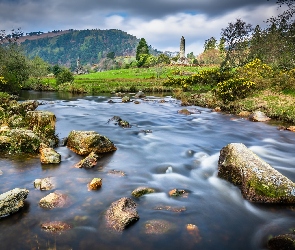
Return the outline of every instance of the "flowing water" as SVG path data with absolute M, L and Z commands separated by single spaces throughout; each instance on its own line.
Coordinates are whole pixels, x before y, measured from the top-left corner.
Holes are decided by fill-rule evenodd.
M 93 130 L 108 137 L 118 147 L 117 151 L 105 155 L 93 169 L 78 169 L 73 166 L 83 158 L 62 146 L 55 149 L 62 155 L 62 163 L 50 165 L 41 164 L 38 156 L 22 156 L 2 155 L 0 159 L 0 193 L 19 187 L 30 191 L 24 207 L 17 213 L 0 219 L 0 249 L 194 249 L 222 249 L 233 250 L 266 249 L 267 239 L 272 235 L 287 233 L 295 227 L 295 214 L 293 206 L 257 205 L 244 200 L 238 188 L 217 177 L 217 164 L 221 148 L 232 142 L 243 143 L 263 159 L 289 178 L 295 182 L 295 133 L 287 131 L 280 131 L 274 126 L 264 123 L 256 123 L 231 115 L 213 112 L 209 109 L 197 107 L 186 107 L 191 111 L 200 111 L 190 115 L 180 115 L 177 110 L 182 109 L 179 102 L 168 96 L 158 97 L 148 97 L 146 101 L 141 100 L 139 104 L 131 103 L 121 103 L 119 99 L 113 98 L 114 103 L 107 103 L 111 96 L 61 96 L 57 93 L 25 92 L 22 99 L 37 99 L 42 103 L 37 110 L 46 110 L 54 112 L 57 118 L 56 131 L 60 138 L 66 137 L 71 130 Z M 140 219 L 121 234 L 112 233 L 105 227 L 104 214 L 109 205 L 122 197 L 130 197 L 136 202 Z M 38 201 L 52 191 L 59 191 L 69 196 L 70 202 L 69 207 L 47 210 L 39 207 Z M 41 224 L 50 221 L 63 221 L 72 225 L 72 229 L 60 234 L 50 234 L 42 231 Z M 36 178 L 53 177 L 57 186 L 51 191 L 41 191 L 34 188 L 33 183 Z M 151 219 L 169 222 L 169 230 L 163 234 L 153 234 L 147 230 Z M 157 192 L 137 198 L 131 196 L 131 192 L 136 188 L 143 186 L 154 188 Z M 95 177 L 102 177 L 102 188 L 97 191 L 88 191 L 87 184 Z M 131 128 L 123 128 L 109 121 L 113 116 L 118 116 L 132 124 Z M 186 191 L 187 195 L 173 198 L 169 196 L 169 191 L 175 188 Z M 110 174 L 112 170 L 124 171 L 125 176 Z M 192 230 L 187 229 L 189 223 L 195 225 Z M 160 103 L 163 98 L 166 102 Z

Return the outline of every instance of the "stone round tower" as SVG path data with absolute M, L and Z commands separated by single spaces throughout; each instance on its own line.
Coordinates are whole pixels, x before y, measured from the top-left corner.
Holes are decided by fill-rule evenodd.
M 182 35 L 180 42 L 180 58 L 185 58 L 185 39 Z

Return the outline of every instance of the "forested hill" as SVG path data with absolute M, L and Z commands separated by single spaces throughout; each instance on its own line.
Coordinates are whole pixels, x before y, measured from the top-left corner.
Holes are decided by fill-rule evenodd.
M 137 46 L 139 42 L 139 39 L 121 30 L 112 29 L 110 30 L 70 30 L 67 32 L 61 32 L 60 35 L 56 34 L 52 38 L 50 35 L 42 34 L 39 39 L 37 36 L 35 39 L 29 39 L 21 38 L 26 41 L 20 42 L 29 58 L 32 58 L 38 56 L 51 64 L 58 64 L 70 67 L 76 64 L 78 57 L 82 65 L 96 63 L 110 52 L 114 52 L 116 56 L 135 56 Z

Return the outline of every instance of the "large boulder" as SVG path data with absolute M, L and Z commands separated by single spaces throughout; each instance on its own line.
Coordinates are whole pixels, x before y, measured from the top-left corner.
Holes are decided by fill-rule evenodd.
M 3 216 L 5 216 L 16 212 L 21 208 L 24 206 L 24 200 L 26 199 L 29 192 L 29 190 L 25 189 L 16 188 L 12 190 L 11 190 L 0 195 L 0 217 Z
M 14 152 L 35 153 L 38 151 L 41 141 L 40 139 L 33 131 L 24 129 L 12 129 L 2 133 L 0 143 L 0 148 L 5 150 L 6 151 Z
M 295 235 L 293 234 L 286 234 L 282 235 L 276 236 L 269 240 L 267 245 L 268 249 L 273 250 L 294 250 L 295 248 Z
M 126 227 L 135 222 L 139 219 L 139 216 L 136 209 L 136 204 L 132 199 L 124 197 L 112 203 L 111 205 L 106 212 L 106 217 L 107 225 L 112 229 L 115 231 L 119 232 L 123 231 Z
M 33 130 L 38 129 L 36 130 L 40 129 L 40 127 L 50 126 L 51 128 L 55 128 L 56 118 L 55 114 L 49 111 L 28 111 L 26 115 L 26 119 L 27 118 L 31 129 Z
M 49 111 L 28 111 L 26 115 L 26 119 L 29 125 L 29 129 L 30 129 L 40 137 L 44 143 L 45 143 L 49 146 L 53 147 L 58 145 L 58 139 L 55 133 L 55 130 L 56 118 L 55 114 Z
M 244 145 L 241 143 L 231 143 L 226 146 L 220 151 L 220 155 L 218 163 L 218 176 L 221 178 L 229 181 L 235 185 L 240 187 L 243 196 L 249 201 L 263 203 L 295 203 L 295 183 L 294 183 L 276 170 L 267 163 L 261 159 Z
M 74 131 L 71 131 L 68 137 L 67 143 L 67 147 L 74 152 L 80 155 L 87 155 L 91 153 L 91 152 L 98 153 L 103 153 L 115 151 L 117 149 L 113 143 L 105 136 L 101 135 L 98 133 L 94 131 L 78 131 L 72 130 Z

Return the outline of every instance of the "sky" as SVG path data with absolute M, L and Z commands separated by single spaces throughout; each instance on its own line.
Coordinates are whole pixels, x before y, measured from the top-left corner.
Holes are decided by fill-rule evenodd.
M 255 27 L 258 24 L 264 27 L 267 19 L 278 14 L 279 10 L 275 0 L 155 0 L 41 0 L 0 0 L 0 30 L 5 30 L 7 34 L 13 29 L 19 28 L 24 32 L 62 30 L 73 29 L 77 30 L 90 29 L 119 29 L 124 31 L 139 38 L 145 38 L 146 42 L 154 48 L 161 51 L 179 51 L 179 47 L 181 36 L 184 36 L 186 42 L 185 53 L 193 52 L 195 56 L 202 52 L 205 40 L 214 37 L 219 40 L 222 29 L 227 27 L 229 22 L 235 22 L 237 18 L 251 24 Z

